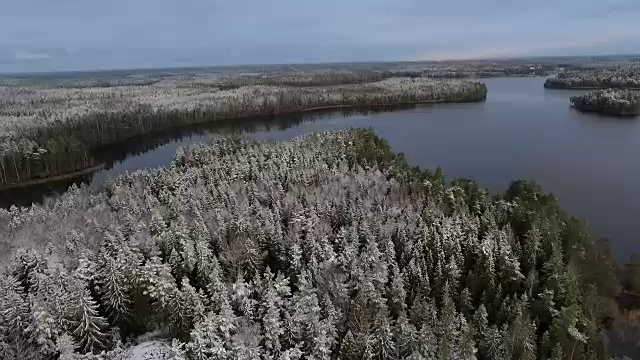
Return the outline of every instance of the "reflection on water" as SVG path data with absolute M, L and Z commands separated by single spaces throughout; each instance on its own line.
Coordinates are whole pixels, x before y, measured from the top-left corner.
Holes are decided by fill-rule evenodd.
M 78 180 L 100 188 L 109 177 L 142 168 L 163 166 L 170 162 L 178 147 L 206 141 L 212 133 L 242 133 L 259 140 L 284 140 L 310 132 L 336 130 L 354 127 L 369 128 L 388 141 L 394 151 L 403 153 L 410 164 L 432 169 L 440 165 L 448 178 L 473 177 L 479 184 L 497 192 L 504 191 L 513 179 L 534 179 L 557 197 L 561 207 L 571 214 L 585 220 L 591 232 L 611 238 L 613 254 L 619 261 L 625 261 L 631 253 L 640 253 L 640 185 L 640 121 L 580 113 L 569 106 L 569 97 L 587 91 L 547 90 L 543 88 L 544 78 L 497 78 L 484 80 L 490 89 L 486 103 L 476 103 L 423 105 L 391 112 L 334 112 L 236 120 L 225 124 L 204 125 L 161 132 L 131 140 L 124 144 L 98 151 L 109 163 L 107 169 Z M 1 202 L 28 204 L 42 199 L 43 194 L 67 189 L 68 182 L 29 190 L 18 196 L 16 190 L 9 196 L 0 194 Z
M 67 191 L 68 188 L 74 184 L 79 185 L 83 183 L 90 184 L 94 174 L 85 174 L 69 179 L 64 179 L 48 182 L 47 183 L 15 188 L 7 190 L 0 190 L 0 207 L 8 208 L 12 205 L 21 206 L 27 206 L 33 203 L 40 203 L 46 198 L 50 198 Z
M 371 114 L 412 109 L 418 106 L 424 107 L 432 105 L 421 105 L 401 105 L 390 107 L 379 107 L 371 109 L 345 109 L 265 116 L 205 123 L 163 130 L 135 137 L 119 143 L 102 147 L 94 150 L 93 155 L 96 159 L 96 163 L 106 163 L 105 167 L 97 171 L 75 177 L 0 191 L 0 206 L 6 208 L 13 205 L 25 206 L 53 199 L 58 195 L 67 191 L 70 186 L 85 184 L 95 188 L 101 188 L 110 179 L 120 174 L 146 168 L 152 168 L 168 165 L 179 147 L 208 141 L 212 134 L 250 134 L 258 132 L 283 131 L 304 122 L 327 121 L 356 116 L 367 116 Z

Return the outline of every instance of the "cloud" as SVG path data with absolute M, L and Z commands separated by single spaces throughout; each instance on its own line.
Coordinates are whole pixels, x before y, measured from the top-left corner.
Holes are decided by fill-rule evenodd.
M 43 52 L 37 52 L 21 50 L 16 50 L 15 55 L 15 59 L 19 61 L 28 61 L 47 60 L 51 58 L 51 55 L 47 53 Z
M 8 1 L 0 15 L 0 71 L 39 71 L 156 66 L 179 64 L 205 65 L 310 62 L 380 61 L 505 56 L 559 55 L 590 51 L 640 53 L 640 35 L 637 31 L 637 20 L 640 15 L 640 0 L 540 0 L 533 2 L 494 0 L 347 0 L 302 1 L 298 0 L 182 0 L 113 0 L 106 2 L 75 0 L 52 2 L 48 0 Z
M 612 25 L 607 26 L 601 21 L 590 21 L 594 30 L 570 31 L 563 32 L 552 29 L 555 33 L 544 29 L 532 34 L 523 33 L 520 38 L 508 37 L 501 38 L 496 36 L 491 39 L 479 40 L 474 43 L 470 42 L 458 42 L 448 46 L 429 47 L 425 50 L 420 50 L 402 59 L 411 61 L 428 60 L 453 60 L 529 56 L 581 55 L 622 53 L 629 54 L 640 52 L 640 35 L 626 33 L 620 30 L 618 26 Z M 625 19 L 620 18 L 619 22 Z

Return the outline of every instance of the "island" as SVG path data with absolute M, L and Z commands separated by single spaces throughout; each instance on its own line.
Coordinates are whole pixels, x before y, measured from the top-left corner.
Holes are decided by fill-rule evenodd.
M 544 84 L 544 88 L 557 89 L 596 89 L 611 88 L 634 89 L 640 89 L 640 65 L 637 63 L 628 63 L 626 64 L 599 68 L 572 70 L 561 72 L 554 77 L 548 78 Z
M 578 110 L 588 112 L 594 112 L 604 114 L 623 116 L 632 116 L 640 114 L 640 93 L 628 90 L 622 90 L 608 89 L 593 92 L 580 96 L 574 96 L 570 98 L 571 105 Z

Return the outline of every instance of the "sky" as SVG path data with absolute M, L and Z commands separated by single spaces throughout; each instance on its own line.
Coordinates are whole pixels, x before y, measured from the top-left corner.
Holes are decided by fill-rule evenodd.
M 449 0 L 443 1 L 415 0 L 77 0 L 4 0 L 0 14 L 0 72 L 21 72 L 215 65 L 370 61 L 409 61 L 522 56 L 616 54 L 640 54 L 640 32 L 636 23 L 640 15 L 640 0 Z

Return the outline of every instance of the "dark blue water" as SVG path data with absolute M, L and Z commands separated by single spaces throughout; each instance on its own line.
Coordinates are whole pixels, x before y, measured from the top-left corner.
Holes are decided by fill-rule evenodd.
M 474 177 L 478 183 L 495 191 L 504 191 L 512 179 L 533 179 L 555 194 L 561 206 L 569 213 L 587 221 L 589 229 L 595 234 L 611 238 L 614 256 L 621 261 L 627 260 L 629 255 L 640 251 L 640 121 L 632 119 L 620 119 L 580 113 L 569 107 L 569 97 L 585 91 L 547 90 L 543 88 L 544 78 L 497 78 L 480 80 L 488 83 L 489 95 L 486 103 L 454 104 L 439 104 L 392 112 L 349 116 L 335 115 L 311 116 L 315 119 L 267 129 L 262 125 L 253 126 L 247 135 L 261 140 L 285 140 L 305 133 L 359 127 L 369 127 L 389 141 L 394 151 L 404 153 L 411 164 L 429 168 L 441 166 L 448 178 Z M 107 179 L 125 171 L 161 166 L 170 162 L 175 151 L 180 146 L 206 141 L 209 136 L 201 134 L 179 138 L 148 152 L 128 157 L 111 168 L 97 173 L 89 181 L 95 186 L 100 186 Z
M 640 120 L 607 117 L 579 112 L 569 107 L 569 97 L 585 91 L 544 90 L 544 78 L 497 78 L 485 80 L 490 91 L 486 104 L 445 104 L 399 112 L 307 123 L 291 129 L 254 134 L 259 139 L 286 139 L 306 132 L 354 127 L 371 127 L 375 132 L 388 140 L 396 152 L 404 152 L 410 164 L 430 168 L 441 166 L 448 178 L 474 177 L 480 184 L 495 191 L 504 191 L 511 181 L 518 178 L 533 179 L 557 197 L 560 204 L 568 213 L 586 221 L 590 231 L 599 236 L 605 236 L 613 240 L 613 254 L 620 261 L 626 261 L 631 253 L 640 252 Z

